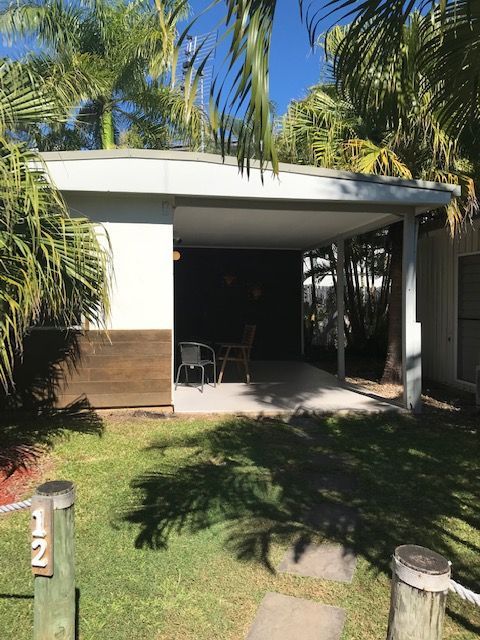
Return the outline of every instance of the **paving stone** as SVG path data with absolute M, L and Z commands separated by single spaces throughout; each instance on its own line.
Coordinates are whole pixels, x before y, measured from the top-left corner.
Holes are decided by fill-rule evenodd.
M 353 577 L 356 565 L 356 557 L 353 551 L 338 544 L 332 544 L 326 543 L 317 545 L 311 543 L 301 548 L 294 547 L 288 550 L 279 567 L 280 572 L 290 573 L 302 576 L 342 582 L 351 582 Z
M 309 473 L 299 474 L 299 481 L 304 481 L 307 486 L 319 492 L 331 491 L 348 494 L 354 490 L 355 486 L 355 479 L 351 474 L 339 472 L 334 472 L 330 473 Z
M 343 539 L 354 533 L 357 521 L 357 514 L 355 510 L 340 504 L 324 503 L 312 508 L 312 509 L 305 517 L 306 523 L 323 535 L 335 539 Z
M 304 599 L 271 592 L 264 597 L 246 640 L 339 640 L 343 629 L 346 615 L 344 609 L 324 605 Z

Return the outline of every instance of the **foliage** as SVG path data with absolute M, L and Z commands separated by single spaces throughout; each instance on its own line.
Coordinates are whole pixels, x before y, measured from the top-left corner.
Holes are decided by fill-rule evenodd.
M 344 83 L 348 88 L 347 101 L 353 101 L 357 110 L 361 104 L 364 113 L 369 111 L 373 94 L 393 121 L 396 117 L 398 104 L 391 97 L 412 94 L 412 87 L 403 83 L 406 77 L 402 72 L 412 62 L 422 68 L 415 93 L 435 111 L 437 120 L 455 140 L 468 131 L 466 138 L 475 150 L 479 145 L 480 91 L 478 60 L 480 44 L 480 0 L 344 0 L 298 0 L 296 4 L 308 30 L 311 44 L 315 44 L 319 28 L 324 29 L 325 21 L 350 22 L 351 27 L 332 57 L 337 87 L 342 97 Z M 231 116 L 243 115 L 245 124 L 240 134 L 237 153 L 240 165 L 249 168 L 249 157 L 258 157 L 263 167 L 269 162 L 277 169 L 277 150 L 272 130 L 272 112 L 269 100 L 269 61 L 278 0 L 213 0 L 209 8 L 226 5 L 225 13 L 220 23 L 224 28 L 220 44 L 227 43 L 228 51 L 225 64 L 212 88 L 211 105 L 211 120 L 222 144 L 222 152 L 229 152 L 231 137 Z M 414 9 L 418 10 L 418 47 L 405 56 L 404 30 Z
M 149 0 L 87 0 L 83 2 L 22 0 L 7 7 L 0 16 L 0 31 L 14 38 L 36 38 L 42 48 L 42 57 L 31 56 L 30 64 L 35 64 L 42 76 L 58 73 L 59 68 L 68 72 L 80 73 L 88 80 L 84 85 L 78 86 L 76 119 L 60 127 L 50 129 L 46 136 L 43 128 L 37 129 L 32 133 L 42 147 L 50 149 L 64 145 L 70 148 L 110 148 L 117 145 L 123 132 L 123 143 L 132 136 L 139 145 L 162 149 L 176 139 L 194 146 L 199 143 L 201 131 L 205 124 L 201 110 L 196 107 L 187 111 L 182 91 L 169 88 L 169 79 L 178 19 L 185 16 L 182 3 L 174 0 L 153 5 Z
M 330 70 L 332 81 L 312 88 L 304 99 L 292 102 L 280 124 L 279 143 L 280 158 L 287 161 L 311 163 L 320 166 L 360 172 L 461 184 L 463 195 L 449 204 L 444 212 L 453 234 L 478 208 L 472 166 L 462 155 L 462 147 L 439 123 L 430 106 L 428 96 L 421 93 L 422 73 L 418 65 L 417 52 L 423 48 L 422 16 L 414 13 L 404 29 L 400 55 L 396 65 L 384 70 L 389 79 L 387 95 L 385 91 L 386 84 L 380 79 L 379 92 L 370 91 L 368 109 L 349 96 L 349 76 L 333 85 L 335 68 Z M 384 344 L 388 298 L 392 277 L 392 239 L 389 232 L 379 231 L 346 242 L 346 288 L 347 334 L 350 344 L 363 349 L 374 337 L 377 344 Z M 331 60 L 342 46 L 351 27 L 335 27 L 322 40 L 327 60 Z M 374 52 L 369 51 L 357 68 L 370 68 Z M 334 274 L 335 255 L 330 251 L 330 265 Z M 337 91 L 340 84 L 342 95 Z
M 346 334 L 348 346 L 361 352 L 367 349 L 369 353 L 375 352 L 380 355 L 384 352 L 386 341 L 387 315 L 391 280 L 390 266 L 391 256 L 391 245 L 388 230 L 382 229 L 345 241 L 345 298 Z M 304 280 L 312 279 L 316 288 L 326 275 L 331 276 L 336 289 L 336 250 L 332 247 L 310 251 L 306 257 L 310 264 L 310 268 L 304 272 Z M 318 321 L 322 313 L 323 303 L 313 296 L 311 306 L 306 315 L 306 327 L 307 349 L 315 343 L 315 335 L 319 333 Z M 336 322 L 325 323 L 321 331 L 336 333 Z M 323 339 L 318 335 L 317 342 Z M 313 337 L 308 344 L 308 337 Z
M 359 172 L 453 183 L 462 185 L 462 199 L 453 201 L 446 209 L 447 219 L 453 232 L 463 221 L 478 210 L 471 164 L 465 159 L 459 143 L 439 123 L 431 109 L 428 94 L 421 94 L 422 71 L 417 62 L 416 53 L 424 47 L 421 16 L 414 13 L 403 31 L 400 60 L 401 64 L 384 70 L 389 79 L 388 96 L 385 95 L 385 84 L 381 79 L 378 92 L 370 89 L 367 105 L 359 106 L 356 100 L 350 98 L 349 77 L 337 79 L 342 88 L 343 98 L 332 84 L 315 86 L 304 100 L 292 102 L 282 123 L 280 141 L 281 156 L 294 161 L 302 156 L 317 165 L 351 170 Z M 323 41 L 327 58 L 331 60 L 342 47 L 351 28 L 335 27 Z M 370 68 L 375 51 L 369 51 L 357 68 Z M 393 118 L 391 105 L 395 105 L 396 113 Z
M 70 218 L 63 200 L 49 180 L 45 167 L 39 155 L 17 139 L 16 130 L 30 124 L 58 121 L 67 110 L 64 87 L 40 81 L 22 64 L 4 62 L 0 65 L 0 182 L 1 194 L 0 233 L 0 381 L 6 388 L 11 381 L 13 360 L 17 353 L 21 353 L 23 338 L 29 327 L 46 317 L 67 326 L 78 323 L 79 315 L 101 325 L 108 310 L 108 254 L 92 223 L 82 218 Z

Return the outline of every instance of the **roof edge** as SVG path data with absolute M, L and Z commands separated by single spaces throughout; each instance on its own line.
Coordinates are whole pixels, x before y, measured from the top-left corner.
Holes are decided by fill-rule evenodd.
M 119 148 L 120 149 L 104 150 L 58 151 L 41 153 L 41 157 L 47 162 L 61 161 L 59 162 L 100 159 L 153 159 L 177 161 L 202 162 L 210 164 L 219 164 L 239 167 L 236 157 L 226 156 L 224 159 L 221 155 L 197 152 L 162 150 Z M 358 181 L 385 184 L 393 184 L 413 188 L 450 192 L 454 196 L 459 196 L 461 192 L 460 185 L 419 180 L 408 180 L 395 177 L 358 173 L 339 170 L 316 167 L 308 165 L 299 165 L 284 163 L 279 163 L 279 171 L 281 172 L 336 179 Z M 250 160 L 250 167 L 257 171 L 261 169 L 259 160 Z M 267 171 L 273 171 L 271 165 L 267 165 Z

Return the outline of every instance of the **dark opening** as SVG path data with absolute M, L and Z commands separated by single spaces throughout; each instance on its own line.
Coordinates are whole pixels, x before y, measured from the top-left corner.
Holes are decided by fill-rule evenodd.
M 180 341 L 196 341 L 210 343 L 241 341 L 244 324 L 253 324 L 257 327 L 252 359 L 267 360 L 298 359 L 301 352 L 301 252 L 280 250 L 196 249 L 180 248 L 181 259 L 175 262 L 175 345 Z
M 474 383 L 476 368 L 480 363 L 480 254 L 460 256 L 458 274 L 458 351 L 457 355 L 458 361 L 457 373 L 458 379 Z

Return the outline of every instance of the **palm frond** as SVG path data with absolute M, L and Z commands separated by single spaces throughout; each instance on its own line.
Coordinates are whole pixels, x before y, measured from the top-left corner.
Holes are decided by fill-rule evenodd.
M 407 179 L 411 179 L 412 175 L 411 171 L 399 157 L 392 148 L 384 146 L 379 146 L 369 140 L 356 139 L 352 139 L 345 142 L 345 148 L 347 153 L 351 158 L 352 168 L 360 173 L 384 175 L 395 176 Z
M 52 185 L 38 155 L 23 145 L 16 144 L 5 138 L 0 138 L 0 200 L 2 204 L 2 215 L 0 219 L 0 383 L 7 387 L 11 381 L 13 360 L 22 350 L 23 337 L 29 327 L 39 321 L 45 313 L 65 325 L 77 324 L 80 316 L 102 326 L 109 308 L 109 253 L 93 225 L 86 219 L 69 217 L 61 196 Z

